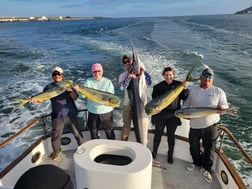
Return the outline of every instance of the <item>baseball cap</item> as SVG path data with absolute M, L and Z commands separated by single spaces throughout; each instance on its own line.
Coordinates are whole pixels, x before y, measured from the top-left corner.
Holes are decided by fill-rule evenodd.
M 123 55 L 122 60 L 123 63 L 125 59 L 127 59 L 131 60 L 130 56 L 128 55 Z
M 53 72 L 60 72 L 58 73 L 62 74 L 64 73 L 63 69 L 57 66 L 53 69 L 52 73 Z
M 212 77 L 214 75 L 213 70 L 209 68 L 207 68 L 203 70 L 201 74 L 201 76 L 203 76 L 207 74 L 210 74 Z

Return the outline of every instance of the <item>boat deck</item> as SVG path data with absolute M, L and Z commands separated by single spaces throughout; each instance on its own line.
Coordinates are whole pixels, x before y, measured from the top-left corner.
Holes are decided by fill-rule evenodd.
M 167 141 L 167 136 L 164 134 L 161 140 L 156 160 L 152 161 L 152 168 L 151 189 L 162 189 L 166 188 L 177 189 L 196 189 L 201 188 L 210 189 L 214 188 L 243 189 L 248 188 L 249 184 L 245 184 L 233 165 L 229 160 L 227 155 L 221 149 L 224 139 L 224 134 L 228 136 L 233 142 L 241 153 L 246 161 L 247 160 L 249 169 L 251 167 L 252 161 L 243 148 L 239 144 L 230 131 L 226 127 L 219 125 L 220 133 L 220 143 L 215 151 L 213 169 L 213 183 L 208 183 L 206 182 L 198 169 L 192 172 L 187 171 L 186 168 L 192 160 L 189 150 L 188 135 L 189 129 L 189 125 L 186 123 L 176 129 L 176 144 L 174 150 L 174 164 L 168 164 L 166 160 L 168 148 Z M 62 144 L 61 146 L 63 153 L 56 161 L 52 161 L 49 155 L 52 151 L 51 142 L 48 132 L 46 136 L 40 138 L 36 141 L 1 172 L 0 185 L 0 189 L 12 189 L 15 184 L 22 174 L 32 167 L 42 164 L 53 164 L 65 170 L 71 177 L 76 189 L 75 171 L 73 158 L 74 154 L 78 147 L 75 139 L 72 133 L 66 132 L 62 138 Z M 1 144 L 1 147 L 5 147 L 10 142 L 28 129 L 41 122 L 42 118 L 39 118 L 27 126 L 12 138 L 11 137 Z M 154 134 L 153 130 L 149 130 L 148 135 L 148 142 L 147 147 L 150 151 L 154 148 L 152 146 Z M 121 127 L 115 128 L 116 139 L 120 141 L 121 135 Z M 83 130 L 83 134 L 86 141 L 91 140 L 89 130 Z M 136 141 L 133 129 L 128 139 L 132 142 Z M 100 139 L 106 139 L 106 136 L 104 132 L 99 132 Z M 151 168 L 151 154 L 149 153 L 148 168 Z M 81 179 L 83 177 L 77 177 Z M 103 176 L 101 180 L 103 182 Z M 145 182 L 145 180 L 139 182 Z M 150 173 L 148 177 L 149 180 Z
M 202 189 L 203 187 L 206 189 L 210 189 L 214 188 L 217 189 L 221 188 L 221 187 L 217 180 L 215 176 L 213 176 L 213 182 L 210 184 L 205 181 L 202 176 L 199 169 L 192 172 L 186 170 L 186 166 L 190 163 L 180 159 L 175 158 L 173 164 L 168 164 L 166 161 L 167 156 L 158 153 L 157 159 L 153 161 L 152 172 L 152 189 Z M 75 186 L 75 175 L 73 159 L 73 155 L 76 150 L 69 150 L 63 152 L 59 159 L 53 161 L 47 156 L 43 156 L 41 164 L 53 164 L 65 170 L 71 177 Z

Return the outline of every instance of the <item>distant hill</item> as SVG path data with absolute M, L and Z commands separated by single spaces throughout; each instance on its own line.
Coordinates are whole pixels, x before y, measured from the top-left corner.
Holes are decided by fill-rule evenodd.
M 247 8 L 243 10 L 237 12 L 234 14 L 252 14 L 252 7 L 248 7 L 250 8 Z

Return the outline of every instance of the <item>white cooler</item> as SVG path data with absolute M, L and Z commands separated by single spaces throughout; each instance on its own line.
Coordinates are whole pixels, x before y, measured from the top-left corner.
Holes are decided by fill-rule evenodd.
M 77 150 L 74 155 L 75 176 L 76 176 L 77 189 L 151 189 L 152 163 L 152 157 L 151 153 L 148 148 L 143 145 L 139 143 L 134 142 L 111 140 L 97 139 L 95 140 L 91 140 L 82 144 Z M 119 160 L 123 159 L 126 161 L 120 162 Z M 112 157 L 112 159 L 107 159 L 107 157 Z

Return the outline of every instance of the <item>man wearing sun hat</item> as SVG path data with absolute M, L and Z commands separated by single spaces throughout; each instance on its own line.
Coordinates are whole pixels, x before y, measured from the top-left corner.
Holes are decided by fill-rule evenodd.
M 84 141 L 79 124 L 77 119 L 78 111 L 74 101 L 78 98 L 78 93 L 72 88 L 59 95 L 55 97 L 50 99 L 51 103 L 52 113 L 51 111 L 52 122 L 53 132 L 52 130 L 51 142 L 53 151 L 51 155 L 49 156 L 54 160 L 55 160 L 59 158 L 61 154 L 61 139 L 64 128 L 65 124 L 66 125 L 70 126 L 73 133 L 77 141 L 78 145 L 82 144 Z M 57 86 L 57 83 L 63 81 L 64 79 L 64 72 L 62 68 L 57 66 L 53 68 L 52 72 L 52 76 L 53 82 L 52 82 L 45 86 L 43 92 L 47 91 Z M 30 103 L 34 103 L 37 101 L 31 97 L 30 102 Z M 42 103 L 44 102 L 39 102 Z
M 195 167 L 199 167 L 204 178 L 208 183 L 212 182 L 211 169 L 213 162 L 213 154 L 216 140 L 217 136 L 217 124 L 220 120 L 220 114 L 213 114 L 203 117 L 195 118 L 191 118 L 190 121 L 189 142 L 190 146 L 190 153 L 192 157 L 193 163 L 188 166 L 187 169 L 189 171 L 194 171 Z M 213 85 L 214 78 L 214 74 L 213 70 L 209 68 L 205 68 L 202 72 L 200 76 L 200 86 L 195 86 L 189 89 L 189 95 L 183 104 L 183 108 L 198 107 L 217 107 L 221 109 L 228 108 L 228 104 L 225 92 L 220 88 Z M 200 147 L 200 141 L 202 138 L 204 151 L 202 153 Z
M 113 108 L 109 106 L 106 106 L 102 104 L 95 102 L 91 100 L 87 99 L 87 103 L 88 117 L 87 125 L 90 131 L 91 137 L 93 139 L 98 139 L 98 131 L 103 125 L 103 130 L 104 130 L 108 139 L 112 139 L 113 140 L 115 139 L 115 135 L 113 127 Z M 114 94 L 114 88 L 113 84 L 108 78 L 104 77 L 103 76 L 103 68 L 101 64 L 100 63 L 96 63 L 92 65 L 91 70 L 93 77 L 89 78 L 84 82 L 84 86 L 106 92 Z M 74 88 L 77 89 L 78 91 L 78 88 Z

